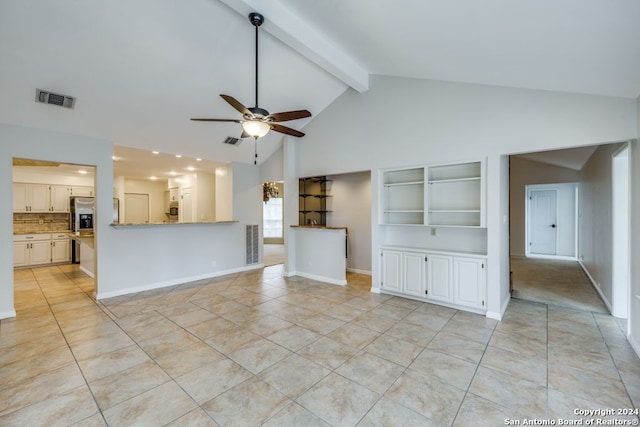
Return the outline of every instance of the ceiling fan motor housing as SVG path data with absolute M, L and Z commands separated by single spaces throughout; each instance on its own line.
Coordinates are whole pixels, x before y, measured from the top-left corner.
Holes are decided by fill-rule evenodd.
M 253 25 L 257 27 L 261 26 L 264 22 L 264 17 L 261 13 L 253 12 L 248 15 L 249 20 L 252 24 Z

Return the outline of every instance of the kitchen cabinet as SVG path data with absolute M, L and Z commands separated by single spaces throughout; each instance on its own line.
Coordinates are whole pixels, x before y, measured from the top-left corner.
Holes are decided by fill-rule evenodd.
M 13 183 L 13 204 L 14 212 L 50 212 L 50 192 L 49 185 L 43 184 Z
M 51 235 L 51 263 L 62 263 L 71 261 L 71 243 L 69 237 L 65 234 L 59 233 L 55 233 Z
M 440 252 L 427 249 L 423 251 L 400 248 L 383 248 L 381 252 L 382 259 L 381 266 L 381 292 L 404 296 L 419 300 L 477 312 L 485 311 L 486 277 L 486 257 L 481 255 L 459 254 L 452 252 Z
M 70 192 L 68 186 L 42 184 L 24 183 L 13 182 L 13 211 L 18 212 L 41 213 L 62 212 L 64 213 L 69 211 L 69 196 Z
M 22 235 L 14 236 L 13 250 L 14 254 L 14 267 L 28 266 L 48 264 L 51 263 L 51 234 L 31 234 L 29 235 Z
M 94 197 L 94 188 L 89 186 L 71 186 L 70 189 L 70 196 L 79 197 Z

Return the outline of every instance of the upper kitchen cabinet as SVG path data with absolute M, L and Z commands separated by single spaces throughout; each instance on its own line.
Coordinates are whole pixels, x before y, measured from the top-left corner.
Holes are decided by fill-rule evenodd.
M 94 189 L 93 187 L 83 186 L 71 186 L 70 189 L 70 196 L 79 197 L 94 197 Z
M 69 206 L 69 192 L 68 187 L 64 186 L 43 184 L 23 183 L 13 183 L 13 211 L 22 213 L 24 212 L 35 213 L 68 212 Z

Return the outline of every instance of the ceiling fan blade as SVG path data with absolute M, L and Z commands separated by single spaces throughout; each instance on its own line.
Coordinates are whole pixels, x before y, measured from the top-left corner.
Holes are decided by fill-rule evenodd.
M 224 119 L 204 118 L 192 118 L 189 120 L 196 121 L 216 122 L 228 122 L 241 123 L 241 121 L 237 119 Z
M 274 123 L 269 123 L 271 130 L 285 134 L 297 137 L 303 137 L 305 134 L 301 132 L 291 128 Z
M 290 111 L 271 114 L 266 118 L 272 118 L 276 122 L 281 122 L 309 117 L 312 115 L 308 110 L 297 110 L 293 111 Z
M 250 136 L 243 128 L 242 135 L 241 133 L 240 139 L 244 139 L 250 137 Z
M 222 94 L 220 96 L 235 109 L 244 115 L 252 115 L 252 113 L 241 103 L 234 98 L 230 96 Z

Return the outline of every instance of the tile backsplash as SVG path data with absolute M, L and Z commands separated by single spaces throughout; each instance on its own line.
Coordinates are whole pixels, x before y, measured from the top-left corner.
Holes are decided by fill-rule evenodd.
M 28 232 L 57 231 L 70 230 L 70 218 L 68 213 L 13 213 L 13 226 L 14 232 Z

